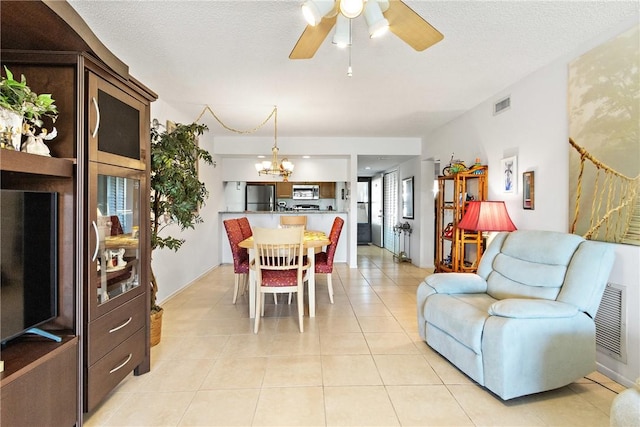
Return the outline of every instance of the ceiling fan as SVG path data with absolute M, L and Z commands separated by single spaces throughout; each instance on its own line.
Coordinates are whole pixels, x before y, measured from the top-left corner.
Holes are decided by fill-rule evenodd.
M 398 0 L 306 0 L 302 6 L 303 14 L 308 24 L 290 54 L 289 59 L 308 59 L 312 58 L 333 27 L 337 26 L 333 39 L 333 43 L 346 46 L 351 44 L 350 20 L 363 14 L 368 26 L 370 37 L 374 38 L 389 30 L 417 51 L 422 51 L 435 44 L 444 38 L 442 34 L 402 1 Z

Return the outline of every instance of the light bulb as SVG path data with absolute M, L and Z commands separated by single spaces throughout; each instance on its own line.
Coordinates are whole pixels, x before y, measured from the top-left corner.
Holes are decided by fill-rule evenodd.
M 346 17 L 351 19 L 357 17 L 362 13 L 364 6 L 363 0 L 342 0 L 340 3 L 340 10 L 342 14 Z

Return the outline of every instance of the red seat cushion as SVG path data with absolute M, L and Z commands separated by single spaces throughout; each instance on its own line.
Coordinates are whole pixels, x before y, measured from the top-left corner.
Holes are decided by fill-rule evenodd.
M 285 270 L 266 270 L 262 269 L 262 286 L 274 287 L 291 286 L 297 286 L 297 269 Z

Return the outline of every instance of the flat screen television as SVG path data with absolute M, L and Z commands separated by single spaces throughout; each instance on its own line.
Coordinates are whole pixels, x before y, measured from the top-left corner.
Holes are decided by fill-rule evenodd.
M 1 189 L 0 194 L 0 341 L 3 346 L 7 341 L 43 324 L 57 316 L 57 193 L 51 192 L 12 190 Z

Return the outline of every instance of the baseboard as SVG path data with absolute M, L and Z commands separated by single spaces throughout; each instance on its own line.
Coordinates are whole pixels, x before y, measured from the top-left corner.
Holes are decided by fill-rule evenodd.
M 618 373 L 605 366 L 598 362 L 597 363 L 597 371 L 618 383 L 626 387 L 630 388 L 635 384 L 635 380 L 632 380 L 624 377 Z
M 185 290 L 197 281 L 204 276 L 208 274 L 212 271 L 220 267 L 220 264 L 219 264 L 203 272 L 203 273 L 196 277 L 191 281 L 186 284 L 179 289 L 169 295 L 165 298 L 157 302 L 157 305 L 161 306 L 168 301 Z

